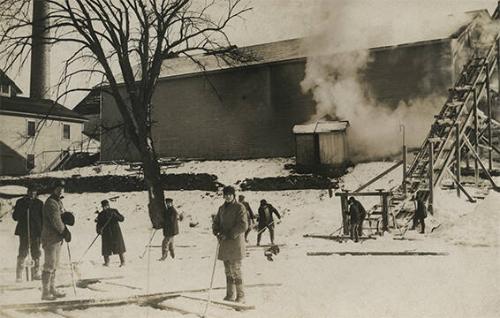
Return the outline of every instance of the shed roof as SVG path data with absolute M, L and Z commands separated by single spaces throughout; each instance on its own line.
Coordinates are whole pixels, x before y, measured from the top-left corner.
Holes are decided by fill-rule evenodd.
M 305 134 L 324 133 L 341 131 L 345 131 L 349 125 L 349 121 L 320 121 L 308 124 L 298 125 L 293 126 L 293 134 Z
M 100 113 L 100 105 L 101 101 L 100 99 L 101 87 L 94 87 L 73 109 L 73 111 L 82 115 L 94 115 Z
M 21 97 L 0 97 L 0 113 L 6 114 L 45 117 L 52 119 L 67 119 L 79 122 L 83 122 L 87 120 L 85 117 L 53 101 L 46 99 L 36 100 L 31 98 Z

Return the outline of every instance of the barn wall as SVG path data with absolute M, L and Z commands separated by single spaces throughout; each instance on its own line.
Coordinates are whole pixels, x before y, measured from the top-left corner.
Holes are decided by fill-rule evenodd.
M 371 51 L 371 59 L 361 77 L 369 84 L 369 91 L 376 100 L 392 108 L 397 107 L 400 101 L 408 102 L 413 99 L 422 98 L 435 94 L 447 96 L 447 89 L 453 85 L 452 52 L 449 39 L 427 42 L 418 45 L 400 46 L 391 48 L 377 49 Z
M 300 83 L 304 77 L 305 59 L 274 64 L 241 68 L 217 72 L 176 77 L 159 80 L 153 99 L 155 124 L 153 128 L 156 148 L 161 156 L 171 156 L 188 158 L 227 159 L 291 156 L 295 154 L 295 141 L 292 131 L 293 125 L 307 122 L 313 113 L 315 104 L 310 95 L 305 95 L 301 92 Z M 362 75 L 368 84 L 367 89 L 376 99 L 390 107 L 396 107 L 400 100 L 406 101 L 432 94 L 446 95 L 448 87 L 452 85 L 453 75 L 450 39 L 415 45 L 372 50 L 372 59 Z M 103 132 L 101 139 L 101 160 L 138 160 L 137 152 L 127 139 L 124 129 Z M 116 127 L 120 122 L 120 116 L 109 96 L 103 95 L 102 122 L 105 127 Z

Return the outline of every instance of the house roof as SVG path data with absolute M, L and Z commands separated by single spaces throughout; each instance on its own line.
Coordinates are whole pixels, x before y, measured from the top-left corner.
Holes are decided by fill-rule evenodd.
M 94 115 L 100 113 L 100 97 L 101 89 L 98 87 L 92 89 L 88 94 L 88 95 L 83 98 L 73 109 L 73 111 L 78 113 L 82 115 Z
M 1 69 L 0 72 L 0 83 L 5 84 L 7 84 L 11 86 L 17 94 L 22 94 L 22 92 L 20 88 L 16 85 L 14 81 L 7 76 Z
M 381 36 L 374 36 L 370 43 L 365 43 L 366 47 L 362 47 L 350 49 L 334 47 L 318 48 L 318 54 L 311 47 L 313 37 L 292 39 L 275 42 L 254 45 L 235 49 L 246 57 L 251 57 L 251 61 L 243 62 L 234 61 L 228 64 L 215 56 L 201 54 L 191 57 L 178 57 L 165 59 L 159 77 L 163 78 L 200 73 L 247 66 L 264 64 L 301 59 L 316 55 L 329 55 L 361 49 L 390 49 L 402 45 L 418 45 L 430 41 L 457 38 L 465 32 L 475 17 L 487 15 L 489 17 L 487 10 L 477 10 L 457 15 L 439 16 L 439 21 L 435 21 L 436 27 L 413 30 L 408 35 L 404 32 L 396 32 L 392 34 L 374 28 L 374 32 Z
M 300 125 L 295 125 L 293 128 L 293 134 L 305 134 L 324 133 L 340 131 L 345 131 L 349 125 L 349 121 L 318 121 L 313 123 Z
M 53 101 L 45 99 L 41 100 L 36 100 L 24 97 L 0 97 L 0 113 L 4 114 L 19 115 L 39 117 L 46 117 L 50 119 L 68 120 L 73 121 L 82 122 L 87 120 L 85 117 Z

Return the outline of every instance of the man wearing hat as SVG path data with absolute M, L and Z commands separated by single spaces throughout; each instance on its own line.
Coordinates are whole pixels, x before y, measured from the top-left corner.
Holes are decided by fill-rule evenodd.
M 411 230 L 415 230 L 415 229 L 419 222 L 421 225 L 421 229 L 420 233 L 423 234 L 425 233 L 425 219 L 427 216 L 427 208 L 424 201 L 424 197 L 426 193 L 422 191 L 418 191 L 416 194 L 416 207 L 415 212 L 413 217 Z
M 224 204 L 220 206 L 217 213 L 213 218 L 213 232 L 219 240 L 220 245 L 218 253 L 218 259 L 224 261 L 225 272 L 227 285 L 225 301 L 245 302 L 241 268 L 242 260 L 245 255 L 245 245 L 244 234 L 248 227 L 246 211 L 243 205 L 236 201 L 234 188 L 230 186 L 226 186 L 223 190 Z M 234 298 L 236 289 L 236 299 Z
M 183 219 L 183 215 L 178 213 L 173 204 L 173 199 L 169 198 L 166 198 L 165 201 L 167 209 L 165 215 L 165 222 L 163 228 L 163 232 L 164 238 L 162 242 L 162 255 L 159 261 L 164 261 L 167 257 L 170 252 L 171 257 L 175 258 L 174 242 L 174 238 L 179 232 L 179 220 L 182 221 Z
M 118 212 L 118 210 L 111 208 L 108 200 L 103 200 L 101 203 L 103 210 L 98 215 L 95 221 L 97 222 L 96 229 L 99 235 L 101 233 L 102 243 L 102 248 L 101 250 L 104 260 L 103 266 L 109 266 L 110 255 L 114 254 L 118 254 L 120 259 L 120 267 L 125 266 L 125 259 L 124 254 L 126 251 L 124 240 L 119 223 L 124 221 L 124 216 Z
M 43 218 L 43 222 L 41 234 L 41 241 L 44 252 L 44 261 L 42 275 L 42 300 L 54 300 L 58 298 L 65 297 L 65 294 L 56 290 L 55 285 L 56 272 L 59 262 L 60 251 L 64 240 L 67 242 L 71 242 L 71 234 L 63 221 L 62 215 L 65 211 L 61 199 L 65 181 L 59 180 L 55 184 L 50 195 L 44 203 L 42 212 Z
M 270 234 L 271 245 L 274 245 L 274 222 L 273 213 L 281 220 L 281 216 L 279 213 L 276 208 L 275 208 L 264 199 L 260 200 L 260 206 L 258 212 L 258 219 L 257 217 L 258 225 L 257 246 L 260 246 L 261 236 L 266 228 L 267 228 Z
M 246 210 L 247 214 L 247 218 L 248 228 L 245 232 L 245 242 L 248 243 L 248 236 L 252 228 L 252 226 L 254 222 L 255 217 L 250 205 L 246 200 L 245 202 L 245 196 L 243 195 L 239 195 L 238 197 L 238 201 L 242 204 L 243 204 Z
M 19 245 L 16 270 L 16 282 L 22 282 L 22 276 L 25 266 L 25 260 L 30 252 L 34 264 L 27 265 L 31 267 L 31 280 L 41 280 L 39 271 L 41 251 L 40 244 L 40 239 L 42 228 L 42 214 L 43 202 L 37 198 L 37 190 L 33 187 L 28 187 L 27 195 L 17 200 L 14 209 L 12 216 L 17 223 L 15 230 L 15 235 L 19 236 Z

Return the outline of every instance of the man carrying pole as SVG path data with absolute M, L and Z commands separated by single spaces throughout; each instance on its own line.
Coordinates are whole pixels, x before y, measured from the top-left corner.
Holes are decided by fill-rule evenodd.
M 260 244 L 262 234 L 266 228 L 269 230 L 270 235 L 271 245 L 274 245 L 274 227 L 275 221 L 274 223 L 273 213 L 281 220 L 281 216 L 277 210 L 263 198 L 260 202 L 260 206 L 258 212 L 258 217 L 257 219 L 258 223 L 257 246 L 261 245 Z
M 63 222 L 62 215 L 65 211 L 61 200 L 61 196 L 63 191 L 64 185 L 64 181 L 57 181 L 53 188 L 50 196 L 45 202 L 43 206 L 43 222 L 41 236 L 41 241 L 44 252 L 44 262 L 42 274 L 42 300 L 56 300 L 54 299 L 65 297 L 65 294 L 56 290 L 55 286 L 56 270 L 59 264 L 59 257 L 64 239 L 67 243 L 71 241 L 71 234 Z
M 19 246 L 16 270 L 16 282 L 22 282 L 22 274 L 25 268 L 31 267 L 31 277 L 27 276 L 27 280 L 40 280 L 39 266 L 41 253 L 40 246 L 40 237 L 42 229 L 42 212 L 43 202 L 37 198 L 37 192 L 35 188 L 29 187 L 26 196 L 16 201 L 15 207 L 12 216 L 17 223 L 15 231 L 15 235 L 19 236 Z M 29 264 L 25 263 L 27 257 L 33 262 Z
M 225 301 L 235 301 L 241 303 L 245 303 L 241 268 L 242 260 L 245 254 L 245 243 L 244 234 L 247 229 L 247 214 L 244 206 L 235 200 L 235 189 L 230 186 L 226 186 L 223 190 L 224 204 L 220 206 L 218 211 L 213 220 L 213 233 L 217 236 L 220 246 L 216 257 L 224 262 L 227 286 Z M 236 300 L 234 293 L 236 289 Z

